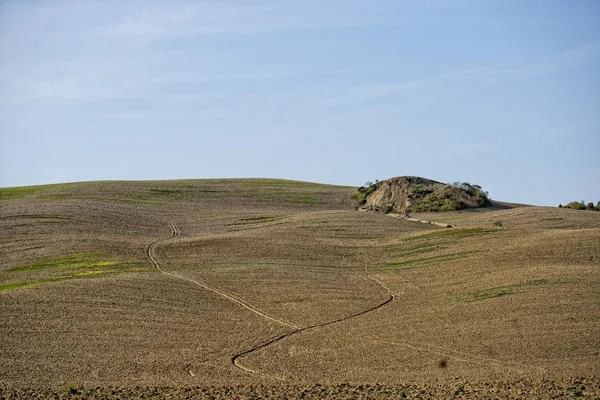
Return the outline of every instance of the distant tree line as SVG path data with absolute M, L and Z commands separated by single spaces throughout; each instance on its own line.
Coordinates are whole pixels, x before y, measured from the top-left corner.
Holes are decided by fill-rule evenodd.
M 599 200 L 595 207 L 592 202 L 587 203 L 587 204 L 582 200 L 579 202 L 570 202 L 564 206 L 561 204 L 559 204 L 558 208 L 567 208 L 579 210 L 598 211 L 600 211 L 600 202 Z

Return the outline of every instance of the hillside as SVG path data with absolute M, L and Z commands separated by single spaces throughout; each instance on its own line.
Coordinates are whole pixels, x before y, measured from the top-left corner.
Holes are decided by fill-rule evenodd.
M 407 176 L 402 176 L 375 183 L 367 187 L 361 187 L 356 197 L 359 209 L 379 212 L 405 214 L 412 212 L 437 211 L 454 211 L 467 208 L 483 207 L 490 204 L 487 193 L 482 190 L 480 186 L 467 183 L 449 185 L 421 177 Z
M 476 208 L 445 212 L 410 213 L 418 218 L 449 223 L 456 227 L 448 229 L 354 209 L 356 188 L 271 179 L 225 179 L 135 182 L 93 182 L 0 189 L 0 337 L 0 398 L 65 397 L 70 385 L 88 397 L 107 398 L 112 391 L 124 397 L 190 396 L 298 398 L 403 396 L 425 398 L 453 397 L 459 386 L 466 396 L 488 398 L 503 392 L 504 397 L 563 398 L 579 392 L 586 398 L 600 397 L 598 362 L 600 343 L 600 213 L 545 207 Z

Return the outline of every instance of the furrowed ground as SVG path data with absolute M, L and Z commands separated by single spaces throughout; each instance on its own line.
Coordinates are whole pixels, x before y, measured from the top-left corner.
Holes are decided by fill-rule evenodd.
M 600 213 L 542 207 L 500 207 L 456 212 L 412 214 L 416 218 L 455 225 L 451 229 L 353 209 L 354 188 L 267 179 L 130 182 L 97 182 L 0 189 L 0 337 L 0 395 L 7 397 L 68 397 L 67 387 L 74 385 L 83 397 L 138 396 L 142 393 L 169 396 L 313 397 L 450 397 L 466 394 L 485 397 L 506 394 L 531 397 L 566 396 L 600 397 Z

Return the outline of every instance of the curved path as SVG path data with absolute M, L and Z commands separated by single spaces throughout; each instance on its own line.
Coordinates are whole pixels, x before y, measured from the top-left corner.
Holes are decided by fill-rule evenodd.
M 271 316 L 255 307 L 220 290 L 209 286 L 205 284 L 187 277 L 163 270 L 159 265 L 155 257 L 155 248 L 161 242 L 170 239 L 178 238 L 181 232 L 175 222 L 171 222 L 170 226 L 172 233 L 171 237 L 167 239 L 159 239 L 152 242 L 146 247 L 146 254 L 156 269 L 166 275 L 192 283 L 221 296 L 235 303 L 264 318 L 292 329 L 293 330 L 275 337 L 232 356 L 231 361 L 233 365 L 247 372 L 263 376 L 280 380 L 285 380 L 285 378 L 271 375 L 254 370 L 241 364 L 241 358 L 278 342 L 288 337 L 307 331 L 331 325 L 351 319 L 371 312 L 383 307 L 391 302 L 395 299 L 395 294 L 375 277 L 371 276 L 368 272 L 366 261 L 364 263 L 365 275 L 388 293 L 388 298 L 378 304 L 363 310 L 329 321 L 304 327 L 300 327 L 292 323 Z M 193 375 L 190 370 L 190 375 Z
M 198 281 L 170 272 L 163 270 L 159 265 L 155 257 L 154 250 L 159 243 L 166 239 L 164 239 L 154 241 L 147 246 L 146 250 L 146 254 L 153 264 L 155 268 L 164 274 L 195 284 L 203 288 L 219 295 L 237 304 L 262 317 L 289 328 L 295 329 L 299 329 L 301 328 L 293 324 L 271 316 L 251 305 L 225 292 L 207 285 Z M 172 235 L 169 239 L 177 238 L 180 234 L 180 231 L 175 222 L 171 222 L 170 225 L 172 231 Z
M 386 305 L 395 299 L 395 294 L 392 292 L 374 277 L 367 275 L 367 276 L 381 287 L 388 292 L 388 298 L 384 301 L 376 305 L 364 310 L 356 312 L 340 318 L 325 322 L 297 329 L 297 330 L 283 334 L 235 355 L 232 358 L 232 363 L 238 367 L 246 371 L 263 375 L 264 374 L 246 367 L 240 364 L 240 358 L 265 348 L 295 334 L 331 325 L 351 319 L 368 313 L 376 310 Z M 275 376 L 274 378 L 281 380 L 286 380 L 283 378 Z

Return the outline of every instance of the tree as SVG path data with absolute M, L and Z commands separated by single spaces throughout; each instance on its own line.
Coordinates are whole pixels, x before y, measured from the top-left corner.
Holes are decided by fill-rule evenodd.
M 577 210 L 585 210 L 585 204 L 580 203 L 582 202 L 577 202 L 573 201 L 575 202 L 570 202 L 563 207 Z
M 561 204 L 559 204 L 558 208 L 563 208 L 563 205 Z

